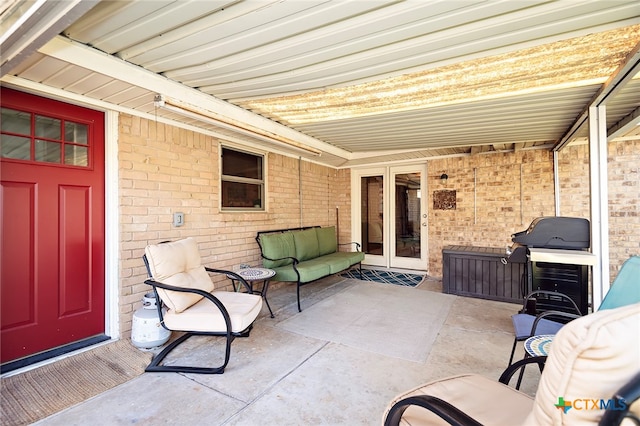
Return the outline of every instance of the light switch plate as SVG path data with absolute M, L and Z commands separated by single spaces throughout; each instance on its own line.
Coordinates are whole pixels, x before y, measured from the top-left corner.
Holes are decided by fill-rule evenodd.
M 184 224 L 184 213 L 180 212 L 177 212 L 173 214 L 173 225 L 177 227 L 185 225 Z

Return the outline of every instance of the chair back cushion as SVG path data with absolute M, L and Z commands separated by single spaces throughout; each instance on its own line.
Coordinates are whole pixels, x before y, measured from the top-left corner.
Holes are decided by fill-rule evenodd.
M 296 258 L 301 261 L 317 258 L 319 255 L 319 248 L 316 230 L 314 228 L 310 229 L 292 232 L 295 245 Z
M 213 291 L 214 286 L 207 272 L 202 264 L 196 241 L 191 237 L 178 241 L 146 246 L 145 253 L 149 266 L 149 271 L 153 280 L 166 284 L 179 287 L 198 289 L 208 292 Z M 182 312 L 199 301 L 203 296 L 194 293 L 171 291 L 158 288 L 158 294 L 167 307 L 177 313 Z
M 259 238 L 262 254 L 269 259 L 263 259 L 263 266 L 266 268 L 274 268 L 291 264 L 293 261 L 291 258 L 295 257 L 295 247 L 292 232 L 283 232 L 285 233 L 261 234 Z M 268 260 L 270 259 L 281 259 L 283 260 Z
M 604 299 L 600 305 L 599 310 L 616 308 L 640 302 L 640 256 L 631 256 L 622 266 Z
M 640 303 L 624 307 L 601 311 L 576 319 L 563 327 L 553 339 L 548 359 L 537 390 L 534 406 L 526 424 L 555 424 L 590 425 L 597 424 L 603 413 L 604 406 L 613 403 L 610 398 L 640 370 Z M 632 411 L 638 414 L 638 404 L 632 406 Z
M 318 239 L 319 253 L 320 256 L 337 252 L 337 246 L 336 231 L 334 226 L 327 227 L 316 228 L 317 237 Z

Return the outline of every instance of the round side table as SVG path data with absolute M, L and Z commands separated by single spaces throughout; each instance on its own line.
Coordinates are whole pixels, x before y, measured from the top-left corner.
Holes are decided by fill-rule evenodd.
M 273 270 L 264 268 L 245 268 L 234 272 L 241 276 L 250 286 L 252 294 L 258 294 L 262 296 L 269 310 L 271 319 L 275 317 L 267 299 L 267 295 L 270 279 L 277 273 Z M 262 287 L 258 290 L 254 288 L 254 284 L 262 281 Z M 237 292 L 240 288 L 236 288 L 236 280 L 231 276 L 227 276 L 232 280 L 235 289 Z
M 536 356 L 548 356 L 549 350 L 552 342 L 555 335 L 537 335 L 529 338 L 525 341 L 524 346 L 525 350 L 529 356 L 535 357 Z

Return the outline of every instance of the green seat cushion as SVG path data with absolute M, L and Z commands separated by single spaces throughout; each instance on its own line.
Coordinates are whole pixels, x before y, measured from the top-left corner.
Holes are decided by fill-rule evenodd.
M 284 233 L 262 234 L 260 236 L 260 244 L 262 248 L 262 254 L 269 259 L 282 259 L 280 260 L 273 260 L 263 259 L 263 266 L 267 268 L 274 268 L 291 264 L 293 261 L 289 257 L 295 257 L 296 253 L 293 235 L 290 231 Z
M 318 258 L 319 254 L 318 237 L 317 239 L 316 229 L 310 229 L 291 232 L 295 245 L 295 257 L 300 261 Z
M 297 265 L 298 270 L 300 274 L 300 282 L 305 283 L 316 280 L 331 274 L 330 266 L 320 260 L 319 258 L 315 260 L 306 261 Z M 293 264 L 281 267 L 273 268 L 277 273 L 272 280 L 279 281 L 289 281 L 296 282 L 298 278 L 293 268 Z
M 320 256 L 336 252 L 337 250 L 337 243 L 335 227 L 331 226 L 332 227 L 316 228 L 317 237 L 318 239 L 319 252 Z
M 343 256 L 338 252 L 330 254 L 321 257 L 319 260 L 321 260 L 330 267 L 331 274 L 334 274 L 346 269 L 348 269 L 351 265 L 350 260 L 347 256 Z
M 362 252 L 337 252 L 332 254 L 323 256 L 329 259 L 341 259 L 345 260 L 350 264 L 347 266 L 351 266 L 361 262 L 364 260 L 365 254 Z

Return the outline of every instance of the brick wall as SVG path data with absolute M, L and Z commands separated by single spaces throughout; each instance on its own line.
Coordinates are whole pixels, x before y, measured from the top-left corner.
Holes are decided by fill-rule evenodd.
M 429 273 L 434 276 L 442 276 L 442 247 L 449 245 L 467 245 L 497 247 L 501 248 L 511 244 L 510 234 L 525 229 L 535 217 L 555 215 L 555 206 L 553 176 L 553 154 L 545 150 L 469 156 L 434 160 L 429 162 Z M 610 273 L 613 280 L 622 263 L 630 256 L 640 254 L 640 151 L 640 141 L 609 143 L 608 173 L 610 244 Z M 568 147 L 559 153 L 558 160 L 560 215 L 590 218 L 589 183 L 589 147 L 585 144 Z M 433 210 L 433 192 L 442 189 L 457 190 L 457 205 L 455 210 Z M 441 173 L 447 173 L 449 177 L 447 183 L 440 182 Z
M 618 271 L 623 261 L 631 255 L 640 255 L 640 141 L 630 141 L 623 143 L 609 144 L 609 167 L 608 180 L 610 223 L 610 259 L 612 259 L 612 276 Z
M 608 144 L 608 182 L 610 275 L 613 280 L 623 262 L 632 255 L 640 255 L 640 175 L 640 141 L 625 141 Z M 561 190 L 560 203 L 561 214 L 565 216 L 577 215 L 588 218 L 590 214 L 589 183 L 589 145 L 583 144 L 561 151 L 558 158 Z
M 142 297 L 150 289 L 144 282 L 147 274 L 141 258 L 147 244 L 193 236 L 198 241 L 203 263 L 224 269 L 237 269 L 240 263 L 261 264 L 258 247 L 255 239 L 256 231 L 311 225 L 336 225 L 336 213 L 340 216 L 340 242 L 350 241 L 350 171 L 336 170 L 309 162 L 271 153 L 266 156 L 267 176 L 267 212 L 221 212 L 219 208 L 219 141 L 213 137 L 122 114 L 119 123 L 119 135 L 120 247 L 120 323 L 123 336 L 129 336 L 133 312 L 140 306 Z M 173 227 L 173 212 L 184 212 L 185 226 Z M 220 285 L 230 285 L 227 279 Z
M 449 245 L 465 245 L 506 248 L 511 242 L 511 234 L 527 227 L 534 218 L 541 216 L 554 215 L 553 170 L 552 154 L 544 149 L 510 153 L 485 154 L 432 160 L 428 162 L 429 242 L 429 274 L 435 276 L 442 276 L 442 247 Z M 433 209 L 434 190 L 456 190 L 456 208 L 447 210 Z M 448 181 L 442 183 L 440 176 L 445 172 L 448 176 Z

